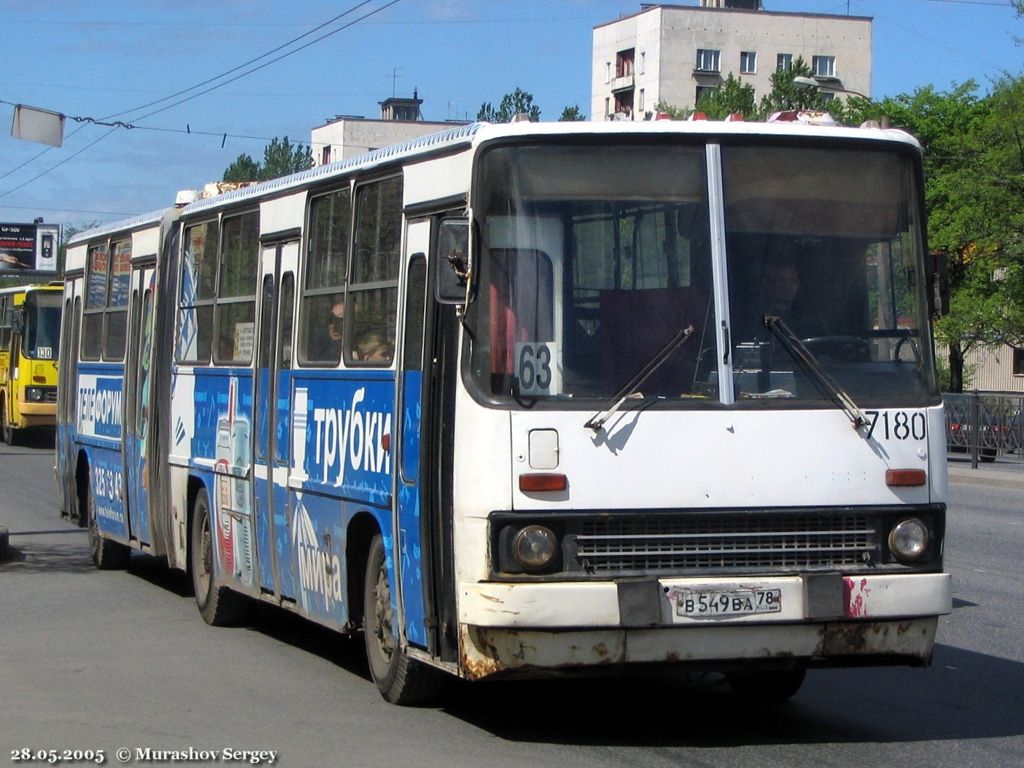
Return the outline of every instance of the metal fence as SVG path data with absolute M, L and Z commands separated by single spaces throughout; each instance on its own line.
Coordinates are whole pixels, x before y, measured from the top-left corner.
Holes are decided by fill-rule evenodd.
M 970 455 L 972 466 L 977 466 L 978 462 L 991 462 L 1003 457 L 1024 461 L 1024 395 L 981 392 L 973 392 L 961 394 L 943 394 L 948 449 L 952 453 L 965 453 Z

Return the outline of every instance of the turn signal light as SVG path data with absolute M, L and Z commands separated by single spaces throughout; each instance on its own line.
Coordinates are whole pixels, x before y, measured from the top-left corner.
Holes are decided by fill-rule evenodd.
M 567 489 L 568 484 L 566 475 L 559 473 L 528 473 L 519 476 L 519 489 L 523 492 L 540 492 L 563 491 Z
M 924 470 L 918 469 L 891 469 L 886 471 L 886 484 L 891 487 L 911 487 L 922 486 L 926 484 L 926 474 Z

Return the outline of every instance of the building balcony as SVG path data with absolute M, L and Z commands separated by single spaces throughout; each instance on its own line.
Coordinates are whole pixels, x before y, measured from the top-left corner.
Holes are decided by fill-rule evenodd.
M 629 74 L 613 78 L 611 82 L 611 89 L 612 93 L 617 93 L 634 88 L 635 82 L 635 77 L 633 73 L 629 73 Z

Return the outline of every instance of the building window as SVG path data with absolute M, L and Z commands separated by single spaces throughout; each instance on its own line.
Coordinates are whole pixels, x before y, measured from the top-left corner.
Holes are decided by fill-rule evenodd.
M 611 62 L 606 62 L 606 83 L 610 83 L 612 78 Z
M 329 164 L 331 161 L 331 145 L 326 145 L 322 150 L 321 164 Z
M 638 99 L 638 111 L 642 113 L 645 109 L 645 89 L 640 89 Z
M 709 96 L 714 93 L 717 89 L 711 86 L 702 86 L 698 85 L 696 88 L 694 105 L 697 105 L 703 96 Z
M 638 70 L 638 74 L 644 75 L 645 71 L 645 51 L 640 51 L 640 57 Z
M 635 49 L 628 49 L 618 53 L 616 57 L 616 78 L 621 78 L 632 77 L 634 68 Z
M 777 71 L 785 71 L 791 69 L 793 64 L 793 55 L 790 53 L 779 53 L 777 56 L 777 65 L 776 67 Z
M 610 107 L 610 98 L 606 96 L 605 101 L 605 107 L 604 111 L 605 113 L 606 119 L 610 119 L 612 114 Z
M 836 78 L 835 56 L 812 56 L 812 72 L 815 77 L 819 77 Z
M 740 55 L 740 74 L 756 74 L 756 52 L 752 51 L 743 51 Z
M 1012 350 L 1012 356 L 1013 376 L 1024 376 L 1024 349 L 1020 349 L 1015 347 Z
M 720 51 L 712 49 L 697 49 L 696 64 L 695 68 L 697 71 L 710 72 L 720 72 Z
M 615 95 L 615 111 L 616 115 L 622 115 L 627 119 L 631 119 L 633 106 L 633 90 L 631 89 Z

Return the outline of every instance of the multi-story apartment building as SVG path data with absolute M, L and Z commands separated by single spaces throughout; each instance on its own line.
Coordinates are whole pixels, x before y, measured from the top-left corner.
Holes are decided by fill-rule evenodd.
M 594 27 L 591 119 L 644 119 L 661 99 L 674 107 L 692 108 L 704 90 L 717 88 L 730 73 L 754 88 L 756 100 L 771 91 L 771 73 L 790 66 L 800 56 L 810 65 L 825 97 L 845 90 L 870 95 L 872 18 L 866 17 L 764 11 L 760 0 L 700 0 L 700 6 L 642 3 L 640 12 Z

